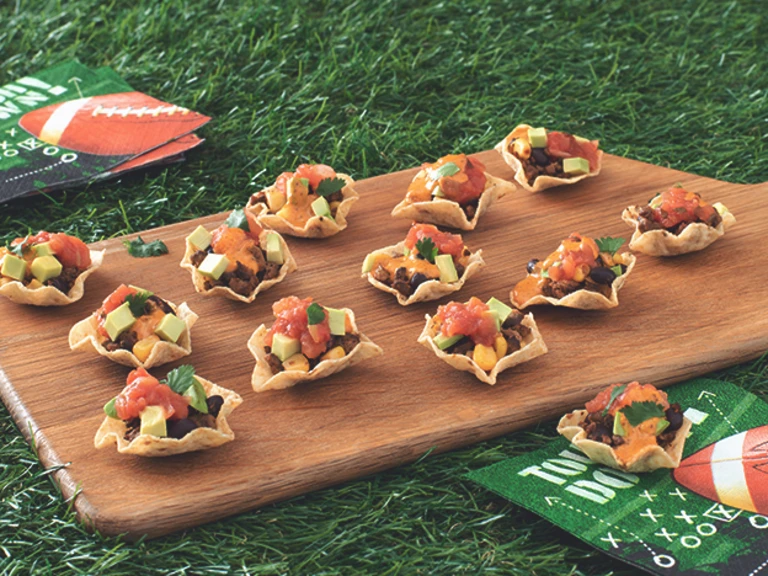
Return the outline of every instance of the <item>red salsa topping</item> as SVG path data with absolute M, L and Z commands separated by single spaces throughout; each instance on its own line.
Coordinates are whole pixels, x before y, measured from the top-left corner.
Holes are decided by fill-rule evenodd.
M 599 248 L 593 239 L 573 232 L 567 239 L 563 241 L 556 251 L 549 255 L 541 265 L 541 269 L 548 271 L 549 278 L 555 281 L 573 280 L 581 266 L 581 275 L 587 276 L 590 269 L 597 265 L 596 259 L 599 253 Z
M 630 405 L 634 402 L 645 402 L 652 401 L 662 405 L 665 410 L 669 407 L 666 393 L 657 389 L 651 384 L 642 385 L 637 382 L 633 382 L 626 385 L 625 390 L 614 399 L 609 408 L 608 414 L 614 416 L 616 412 Z M 602 412 L 609 404 L 615 388 L 622 386 L 621 384 L 613 384 L 599 393 L 594 399 L 586 403 L 586 410 L 590 413 Z
M 143 368 L 137 368 L 128 375 L 126 388 L 115 399 L 115 409 L 118 417 L 123 420 L 128 420 L 140 417 L 141 412 L 148 406 L 162 406 L 166 419 L 174 420 L 187 418 L 189 401 L 183 396 L 176 393 L 168 386 L 161 383 Z
M 653 210 L 653 219 L 666 228 L 671 228 L 683 222 L 710 221 L 716 213 L 716 209 L 701 199 L 699 194 L 687 191 L 681 187 L 672 187 L 655 198 L 650 205 Z
M 461 235 L 439 231 L 436 226 L 427 224 L 419 224 L 415 223 L 412 226 L 405 240 L 405 247 L 414 252 L 419 252 L 415 249 L 417 242 L 425 238 L 430 238 L 438 249 L 440 254 L 451 254 L 456 259 L 462 255 L 464 248 L 464 244 Z
M 331 337 L 327 313 L 323 321 L 310 327 L 308 322 L 307 309 L 312 302 L 312 298 L 300 299 L 294 296 L 289 296 L 274 303 L 272 307 L 275 321 L 266 336 L 265 341 L 266 345 L 271 347 L 274 334 L 278 333 L 301 341 L 301 351 L 309 359 L 315 358 L 326 352 L 327 344 Z
M 434 163 L 426 163 L 421 166 L 427 172 L 424 177 L 415 179 L 410 185 L 408 191 L 408 197 L 413 201 L 426 201 L 431 200 L 432 188 L 428 187 L 433 184 L 429 174 L 448 163 L 454 163 L 460 170 L 453 175 L 440 177 L 435 184 L 440 187 L 445 198 L 456 202 L 462 205 L 471 203 L 483 193 L 486 185 L 485 166 L 477 158 L 470 158 L 464 154 L 443 156 Z
M 575 136 L 561 132 L 555 131 L 547 131 L 547 145 L 546 150 L 549 155 L 556 158 L 562 158 L 579 157 L 584 158 L 589 162 L 590 172 L 595 171 L 598 166 L 598 147 L 597 142 L 587 141 L 579 141 Z
M 83 271 L 91 265 L 90 251 L 85 243 L 81 240 L 75 237 L 62 233 L 51 233 L 44 231 L 40 231 L 37 235 L 26 238 L 16 238 L 11 244 L 13 247 L 23 243 L 25 248 L 48 242 L 53 253 L 62 265 L 69 268 L 73 267 Z
M 476 297 L 472 297 L 468 303 L 451 302 L 438 308 L 436 317 L 441 324 L 441 333 L 445 336 L 450 337 L 458 335 L 468 336 L 476 344 L 482 344 L 488 346 L 493 346 L 498 331 L 496 325 L 495 315 L 490 311 L 488 306 Z
M 331 167 L 323 164 L 300 164 L 295 172 L 283 172 L 277 179 L 275 185 L 278 190 L 284 194 L 287 192 L 287 182 L 295 176 L 308 179 L 311 191 L 316 190 L 322 180 L 336 178 L 337 174 L 335 170 Z

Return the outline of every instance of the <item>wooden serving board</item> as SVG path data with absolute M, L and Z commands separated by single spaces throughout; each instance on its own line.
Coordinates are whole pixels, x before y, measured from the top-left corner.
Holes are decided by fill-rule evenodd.
M 65 465 L 54 475 L 67 499 L 80 490 L 74 504 L 81 518 L 105 534 L 158 536 L 413 461 L 431 448 L 444 452 L 550 419 L 580 405 L 609 383 L 636 380 L 666 385 L 756 357 L 768 349 L 768 314 L 765 310 L 768 263 L 764 246 L 768 231 L 768 187 L 729 184 L 606 154 L 601 175 L 578 184 L 533 195 L 521 190 L 505 198 L 481 218 L 479 229 L 463 235 L 470 249 L 482 248 L 487 264 L 453 299 L 498 297 L 504 301 L 531 257 L 546 257 L 572 230 L 593 236 L 631 234 L 619 215 L 626 205 L 644 202 L 676 181 L 730 207 L 738 224 L 705 251 L 667 260 L 642 256 L 619 296 L 620 307 L 600 313 L 537 306 L 534 315 L 551 352 L 502 374 L 496 387 L 485 385 L 468 373 L 455 371 L 416 342 L 427 313 L 434 313 L 438 301 L 401 308 L 392 296 L 373 288 L 359 273 L 365 254 L 376 248 L 397 243 L 406 233 L 410 222 L 389 217 L 390 209 L 401 199 L 416 169 L 359 181 L 360 201 L 351 209 L 349 229 L 330 239 L 314 241 L 287 238 L 300 269 L 249 305 L 195 294 L 188 272 L 179 268 L 185 237 L 200 223 L 214 228 L 225 216 L 216 215 L 141 233 L 146 240 L 161 238 L 171 250 L 168 256 L 141 260 L 129 257 L 119 238 L 94 245 L 107 250 L 104 266 L 88 280 L 84 300 L 62 309 L 37 309 L 0 301 L 0 392 L 23 434 L 35 441 L 45 467 Z M 89 315 L 120 282 L 142 286 L 177 304 L 186 301 L 201 317 L 193 332 L 193 354 L 183 361 L 153 371 L 159 378 L 178 363 L 193 363 L 200 375 L 241 394 L 245 401 L 229 418 L 237 439 L 219 449 L 162 459 L 144 459 L 93 448 L 93 437 L 103 418 L 102 405 L 123 388 L 128 370 L 94 354 L 69 352 L 67 334 L 72 324 Z M 254 362 L 245 345 L 250 335 L 261 323 L 271 324 L 271 303 L 292 294 L 355 310 L 361 330 L 383 347 L 385 354 L 327 379 L 283 391 L 254 394 L 249 383 Z M 478 154 L 492 174 L 512 180 L 512 172 L 494 151 Z

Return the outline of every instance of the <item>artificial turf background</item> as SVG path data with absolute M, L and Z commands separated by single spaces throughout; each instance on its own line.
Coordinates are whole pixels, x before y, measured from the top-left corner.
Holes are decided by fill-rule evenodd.
M 450 152 L 488 150 L 520 120 L 599 138 L 605 151 L 733 182 L 754 183 L 768 180 L 766 105 L 768 4 L 763 2 L 665 1 L 433 1 L 359 0 L 355 2 L 99 1 L 9 1 L 0 3 L 0 85 L 75 56 L 88 66 L 110 65 L 138 90 L 215 117 L 200 133 L 208 141 L 183 164 L 85 189 L 0 205 L 0 242 L 43 228 L 68 232 L 92 241 L 237 207 L 252 192 L 302 161 L 325 162 L 359 179 L 410 167 Z M 425 457 L 416 464 L 155 541 L 133 544 L 87 534 L 79 525 L 3 408 L 0 417 L 0 568 L 3 574 L 52 573 L 178 574 L 371 573 L 630 574 L 634 571 L 596 552 L 538 518 L 458 479 L 461 473 L 541 445 L 553 435 L 552 423 L 450 454 Z M 768 399 L 768 363 L 765 359 L 720 374 Z

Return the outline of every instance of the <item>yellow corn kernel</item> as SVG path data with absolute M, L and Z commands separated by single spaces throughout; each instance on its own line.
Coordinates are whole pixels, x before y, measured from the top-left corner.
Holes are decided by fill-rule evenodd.
M 347 354 L 342 346 L 336 346 L 325 353 L 321 356 L 321 360 L 335 360 L 343 358 Z
M 624 258 L 624 254 L 615 253 L 612 257 L 612 264 L 609 264 L 609 266 L 624 264 L 625 264 Z
M 43 287 L 43 284 L 39 282 L 36 278 L 33 278 L 27 285 L 27 289 L 33 290 L 38 289 Z
M 309 361 L 304 355 L 300 353 L 296 353 L 288 358 L 283 362 L 283 368 L 287 371 L 296 371 L 309 372 Z
M 611 267 L 620 262 L 616 262 L 617 258 L 621 258 L 622 257 L 618 254 L 611 255 L 610 253 L 606 252 L 601 252 L 600 257 L 606 266 Z
M 161 340 L 157 335 L 152 335 L 138 341 L 137 341 L 132 350 L 134 355 L 142 362 L 146 361 L 155 345 Z
M 487 346 L 480 344 L 476 344 L 473 353 L 473 358 L 474 360 L 480 368 L 486 371 L 491 371 L 496 364 L 498 359 L 493 347 Z
M 498 334 L 494 342 L 494 350 L 498 359 L 502 358 L 507 354 L 508 348 L 508 344 L 506 340 L 502 334 Z
M 512 151 L 514 155 L 521 159 L 528 159 L 531 154 L 531 148 L 530 144 L 526 139 L 522 138 L 517 138 L 512 145 Z

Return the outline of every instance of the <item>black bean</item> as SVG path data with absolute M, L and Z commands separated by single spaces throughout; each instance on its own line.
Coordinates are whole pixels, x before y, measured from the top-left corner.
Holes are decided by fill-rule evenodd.
M 546 153 L 544 148 L 532 148 L 531 155 L 531 159 L 537 164 L 543 166 L 549 164 L 550 161 L 548 156 Z
M 419 285 L 428 280 L 426 275 L 417 272 L 411 277 L 410 282 L 411 287 L 415 290 Z
M 599 284 L 610 284 L 616 279 L 616 275 L 612 269 L 605 267 L 596 267 L 591 269 L 590 274 L 590 278 L 595 282 Z
M 671 431 L 678 430 L 682 426 L 683 422 L 683 414 L 679 410 L 675 410 L 672 406 L 665 412 L 666 419 L 671 423 L 667 430 Z
M 190 432 L 198 427 L 194 421 L 188 418 L 184 418 L 186 419 L 172 420 L 167 421 L 167 435 L 172 438 L 180 439 L 187 435 Z
M 527 271 L 529 274 L 533 272 L 536 265 L 539 261 L 539 259 L 533 258 L 527 264 Z
M 214 395 L 207 398 L 207 403 L 209 414 L 215 417 L 214 418 L 218 417 L 219 412 L 224 402 L 223 398 L 219 395 Z

